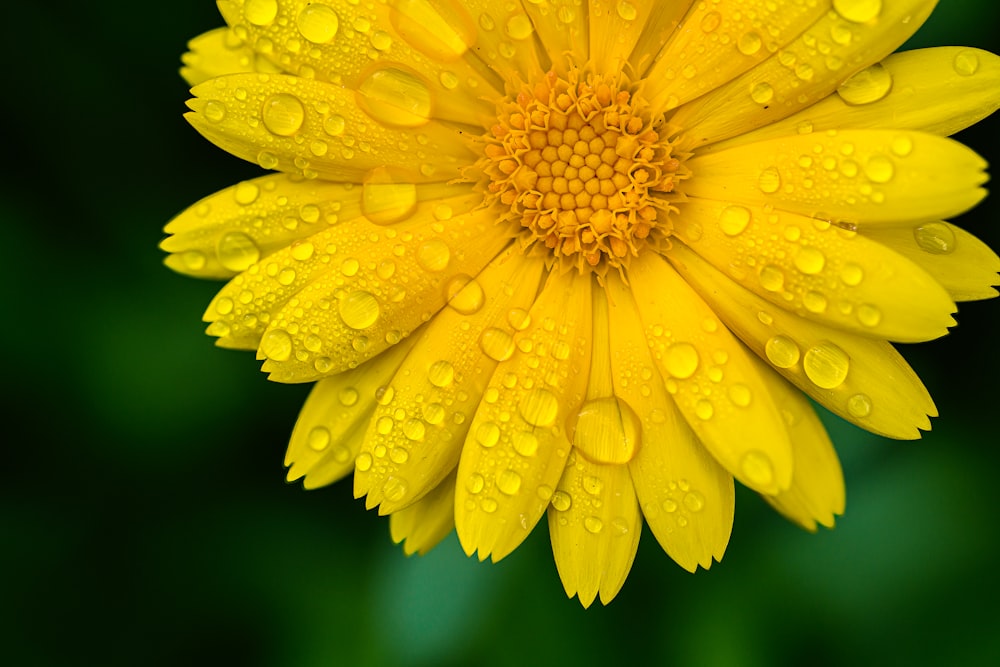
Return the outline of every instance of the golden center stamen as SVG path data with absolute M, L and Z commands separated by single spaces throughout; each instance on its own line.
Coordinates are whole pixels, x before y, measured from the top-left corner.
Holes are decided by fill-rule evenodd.
M 655 129 L 639 95 L 623 88 L 624 76 L 600 76 L 572 68 L 565 78 L 551 72 L 533 86 L 525 85 L 513 100 L 508 99 L 498 104 L 498 122 L 487 136 L 486 155 L 479 164 L 489 178 L 486 199 L 500 208 L 504 219 L 514 222 L 525 245 L 544 244 L 560 262 L 582 271 L 589 268 L 603 275 L 610 268 L 620 269 L 648 243 L 660 248 L 670 232 L 668 217 L 676 181 L 683 177 L 680 160 L 673 156 L 663 128 Z

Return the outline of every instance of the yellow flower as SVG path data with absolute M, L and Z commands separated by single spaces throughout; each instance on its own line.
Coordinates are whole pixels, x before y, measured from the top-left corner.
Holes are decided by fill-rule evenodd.
M 353 473 L 355 494 L 390 518 L 392 536 L 408 553 L 428 551 L 455 526 L 465 552 L 497 560 L 514 551 L 546 513 L 555 561 L 568 595 L 608 603 L 623 585 L 636 551 L 643 518 L 668 555 L 690 572 L 722 557 L 733 523 L 734 477 L 803 527 L 832 526 L 845 501 L 840 467 L 827 435 L 804 395 L 863 428 L 894 438 L 917 438 L 936 411 L 928 392 L 889 342 L 926 341 L 948 333 L 956 301 L 993 297 L 1000 260 L 976 238 L 942 220 L 971 208 L 984 196 L 985 162 L 947 136 L 987 116 L 1000 105 L 1000 57 L 971 48 L 934 48 L 889 55 L 931 14 L 933 0 L 623 0 L 381 0 L 220 0 L 227 26 L 192 40 L 182 73 L 194 87 L 187 120 L 217 146 L 276 173 L 236 185 L 199 202 L 168 224 L 168 266 L 194 276 L 230 279 L 204 314 L 221 347 L 255 350 L 273 381 L 315 383 L 287 449 L 288 478 L 316 488 Z

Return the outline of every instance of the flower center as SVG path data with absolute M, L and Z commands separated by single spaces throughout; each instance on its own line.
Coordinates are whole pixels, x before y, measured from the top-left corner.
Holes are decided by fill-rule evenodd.
M 639 95 L 623 88 L 624 76 L 600 76 L 572 68 L 565 78 L 550 72 L 533 86 L 524 85 L 513 100 L 506 99 L 498 105 L 498 122 L 486 137 L 487 145 L 480 166 L 490 178 L 486 197 L 504 211 L 503 218 L 514 222 L 525 245 L 544 244 L 558 260 L 582 271 L 589 268 L 603 275 L 610 268 L 620 269 L 647 244 L 660 246 L 670 233 L 669 216 L 675 181 L 682 177 L 680 161 L 671 155 L 671 145 L 654 126 Z

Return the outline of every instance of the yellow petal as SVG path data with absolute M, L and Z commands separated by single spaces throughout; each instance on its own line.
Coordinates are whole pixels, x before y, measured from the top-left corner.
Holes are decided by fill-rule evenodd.
M 671 119 L 672 124 L 685 128 L 686 139 L 694 146 L 721 140 L 747 132 L 782 119 L 818 101 L 831 93 L 849 76 L 886 56 L 907 39 L 926 20 L 937 0 L 901 0 L 894 2 L 848 2 L 833 2 L 835 11 L 828 12 L 790 44 L 744 74 L 715 90 L 681 107 Z
M 686 195 L 752 205 L 763 204 L 825 220 L 854 223 L 879 224 L 926 220 L 954 216 L 971 208 L 985 196 L 985 161 L 968 148 L 952 140 L 922 133 L 885 130 L 834 130 L 821 134 L 789 136 L 696 156 L 686 162 L 694 176 L 683 184 Z
M 918 428 L 928 430 L 931 425 L 926 415 L 937 416 L 933 402 L 917 376 L 896 351 L 887 342 L 868 339 L 812 322 L 775 307 L 732 281 L 682 244 L 676 244 L 669 253 L 671 263 L 711 306 L 733 332 L 752 350 L 790 381 L 833 412 L 872 432 L 900 439 L 920 438 Z
M 687 2 L 658 3 L 646 2 L 633 3 L 616 0 L 590 0 L 588 4 L 589 16 L 589 54 L 596 72 L 609 72 L 623 70 L 626 62 L 648 23 L 652 21 L 651 14 L 655 11 L 662 13 L 669 11 L 675 15 L 675 26 L 683 15 Z M 655 51 L 646 52 L 646 66 L 651 63 L 651 56 Z
M 509 86 L 516 83 L 515 79 L 522 81 L 535 81 L 545 72 L 535 47 L 535 28 L 529 16 L 524 12 L 522 3 L 498 3 L 494 0 L 463 0 L 463 4 L 472 16 L 478 17 L 478 31 L 475 52 L 495 73 L 497 77 Z
M 231 268 L 250 267 L 233 279 L 219 292 L 204 314 L 204 319 L 213 323 L 207 332 L 220 338 L 219 345 L 244 349 L 256 349 L 273 315 L 303 288 L 327 274 L 334 273 L 330 280 L 343 281 L 343 287 L 357 285 L 362 281 L 383 291 L 390 300 L 403 296 L 409 289 L 397 283 L 397 274 L 422 273 L 413 232 L 432 225 L 442 230 L 442 239 L 479 221 L 487 229 L 483 234 L 488 237 L 497 226 L 482 214 L 475 216 L 469 213 L 479 199 L 472 191 L 462 196 L 434 201 L 448 186 L 428 186 L 427 190 L 404 184 L 397 187 L 377 185 L 370 197 L 368 186 L 360 188 L 360 207 L 367 217 L 355 217 L 359 204 L 353 195 L 343 206 L 347 219 L 320 231 L 259 261 L 259 250 L 248 235 L 221 236 L 227 242 L 220 249 Z M 373 224 L 377 220 L 388 221 L 402 219 L 392 226 Z M 416 232 L 422 241 L 427 232 Z
M 644 77 L 649 68 L 653 65 L 657 56 L 674 33 L 693 4 L 694 0 L 675 0 L 668 2 L 635 3 L 628 0 L 624 3 L 619 0 L 606 0 L 600 4 L 614 6 L 614 13 L 621 19 L 624 12 L 626 21 L 635 12 L 636 18 L 631 20 L 636 23 L 643 21 L 637 28 L 630 25 L 629 33 L 637 29 L 642 31 L 631 52 L 629 63 L 638 76 Z M 637 5 L 650 5 L 652 7 L 640 9 Z M 606 13 L 610 16 L 612 10 L 608 9 Z M 617 39 L 618 31 L 612 34 Z M 649 16 L 643 20 L 647 11 Z M 613 23 L 608 29 L 613 29 Z
M 414 183 L 451 180 L 459 176 L 459 170 L 477 157 L 465 147 L 461 133 L 431 120 L 430 106 L 414 96 L 378 101 L 375 107 L 384 110 L 375 118 L 351 90 L 329 83 L 286 75 L 234 74 L 217 78 L 194 87 L 188 105 L 193 111 L 184 115 L 196 130 L 222 149 L 262 167 L 313 178 L 360 183 L 368 179 L 375 170 L 389 170 L 397 182 Z
M 874 337 L 907 342 L 929 340 L 944 335 L 955 322 L 951 315 L 957 308 L 940 284 L 914 263 L 866 237 L 822 221 L 762 206 L 746 206 L 693 198 L 681 205 L 674 225 L 678 237 L 718 269 L 726 272 L 737 282 L 777 306 L 808 319 Z
M 807 399 L 761 361 L 758 365 L 764 380 L 786 419 L 792 441 L 795 466 L 790 488 L 774 496 L 764 496 L 765 500 L 785 516 L 810 531 L 816 530 L 816 522 L 832 529 L 835 515 L 843 514 L 845 501 L 844 482 L 840 463 L 825 429 Z
M 562 62 L 564 53 L 571 53 L 578 63 L 587 62 L 589 54 L 589 32 L 592 23 L 587 11 L 581 8 L 579 0 L 534 0 L 523 5 L 541 41 L 544 50 L 553 63 Z
M 181 69 L 181 75 L 192 87 L 215 77 L 234 73 L 255 71 L 255 54 L 228 28 L 218 28 L 202 34 L 188 42 L 189 51 L 181 56 L 184 65 Z
M 380 504 L 379 512 L 386 515 L 413 502 L 434 487 L 457 465 L 465 437 L 498 360 L 486 354 L 491 339 L 502 336 L 511 341 L 514 331 L 507 313 L 528 311 L 541 283 L 542 263 L 525 257 L 519 248 L 511 246 L 476 277 L 460 276 L 446 286 L 450 306 L 441 310 L 425 327 L 411 352 L 391 380 L 371 420 L 361 454 L 370 465 L 359 466 L 355 478 L 355 497 L 365 496 L 368 509 Z
M 919 131 L 945 136 L 970 126 L 994 112 L 1000 105 L 1000 56 L 981 50 L 962 47 L 938 47 L 897 53 L 859 72 L 843 83 L 837 91 L 811 106 L 780 121 L 725 141 L 699 148 L 699 153 L 791 135 L 824 132 L 831 130 L 888 128 Z
M 446 287 L 457 277 L 478 274 L 509 241 L 509 234 L 487 208 L 441 220 L 439 204 L 431 211 L 419 207 L 413 218 L 389 227 L 370 226 L 362 239 L 343 238 L 343 246 L 332 240 L 315 244 L 321 253 L 325 250 L 330 265 L 312 277 L 299 277 L 295 268 L 288 269 L 294 274 L 283 280 L 281 269 L 275 279 L 279 284 L 287 282 L 295 294 L 270 318 L 258 349 L 258 358 L 266 359 L 261 369 L 278 382 L 305 382 L 356 366 L 406 337 L 443 307 L 448 297 Z M 269 273 L 270 260 L 263 262 L 262 271 Z M 341 226 L 330 228 L 331 236 Z
M 717 88 L 739 76 L 794 40 L 808 27 L 829 10 L 825 3 L 807 3 L 790 0 L 758 4 L 748 12 L 745 0 L 717 0 L 710 3 L 698 3 L 690 10 L 659 55 L 656 64 L 647 72 L 644 93 L 650 100 L 653 108 L 661 110 L 672 109 Z
M 450 475 L 416 503 L 390 514 L 390 533 L 394 542 L 403 544 L 404 551 L 408 556 L 417 553 L 424 555 L 428 552 L 450 533 L 454 527 L 454 500 L 455 482 L 454 475 Z
M 378 397 L 412 347 L 411 340 L 403 342 L 359 368 L 316 382 L 296 422 L 285 457 L 285 465 L 291 467 L 286 477 L 290 482 L 305 476 L 305 488 L 314 488 L 335 482 L 352 471 Z
M 627 465 L 602 465 L 589 461 L 574 448 L 549 508 L 548 521 L 553 553 L 558 571 L 568 597 L 576 595 L 586 609 L 599 594 L 602 604 L 608 604 L 622 587 L 633 563 L 641 533 L 641 516 Z
M 978 300 L 995 297 L 998 291 L 992 287 L 1000 284 L 1000 258 L 984 243 L 968 232 L 946 222 L 933 221 L 914 226 L 881 228 L 875 227 L 859 229 L 861 233 L 875 241 L 883 244 L 916 263 L 942 285 L 956 301 Z
M 714 458 L 744 484 L 762 493 L 772 494 L 787 488 L 791 480 L 793 462 L 785 425 L 749 356 L 749 351 L 719 322 L 718 317 L 663 258 L 647 253 L 631 263 L 627 274 L 649 346 L 668 390 L 686 420 Z M 612 303 L 625 296 L 614 291 L 615 282 L 608 282 Z
M 612 300 L 610 308 L 610 344 L 615 396 L 629 407 L 634 418 L 641 420 L 641 440 L 634 458 L 629 463 L 629 469 L 646 522 L 662 547 L 679 565 L 692 572 L 700 565 L 707 569 L 714 559 L 721 560 L 730 536 L 734 513 L 734 479 L 707 452 L 674 406 L 650 354 L 640 319 L 628 290 L 616 277 L 610 277 L 609 295 Z
M 459 540 L 468 555 L 477 551 L 481 561 L 490 555 L 495 562 L 513 551 L 527 536 L 546 509 L 561 475 L 570 449 L 565 426 L 583 403 L 590 359 L 591 305 L 592 275 L 563 274 L 553 271 L 526 319 L 519 314 L 515 349 L 503 335 L 488 343 L 501 360 L 493 374 L 470 429 L 459 464 L 456 497 L 456 521 Z
M 374 93 L 390 105 L 372 109 L 375 115 L 394 116 L 393 102 L 426 104 L 428 117 L 478 125 L 493 110 L 482 94 L 493 85 L 462 59 L 476 33 L 471 16 L 459 3 L 448 3 L 449 11 L 440 13 L 425 2 L 395 2 L 393 8 L 383 2 L 367 4 L 339 3 L 335 6 L 303 0 L 284 0 L 279 3 L 251 3 L 223 0 L 218 3 L 225 20 L 250 47 L 286 71 L 306 79 L 315 79 L 358 91 L 363 96 Z M 413 30 L 413 16 L 435 32 Z
M 165 231 L 172 235 L 161 243 L 161 249 L 171 253 L 164 262 L 174 270 L 190 275 L 207 278 L 230 278 L 263 258 L 332 225 L 356 218 L 362 214 L 361 205 L 362 188 L 347 184 L 303 180 L 283 174 L 274 174 L 242 182 L 203 199 L 181 213 L 166 226 Z M 442 189 L 438 186 L 431 192 L 422 193 L 417 188 L 417 196 L 440 196 Z

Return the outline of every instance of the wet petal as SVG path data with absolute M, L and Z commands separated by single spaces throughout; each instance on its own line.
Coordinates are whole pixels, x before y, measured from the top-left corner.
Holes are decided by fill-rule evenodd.
M 957 308 L 941 284 L 914 263 L 866 237 L 824 221 L 760 206 L 746 206 L 693 198 L 683 204 L 675 222 L 677 236 L 721 271 L 727 272 L 735 281 L 777 306 L 816 321 L 873 337 L 910 343 L 944 336 L 955 322 L 951 315 Z
M 390 533 L 394 542 L 403 544 L 404 551 L 408 556 L 417 553 L 424 556 L 454 529 L 454 506 L 455 484 L 454 475 L 450 475 L 416 503 L 390 514 Z
M 590 357 L 591 303 L 592 275 L 553 273 L 526 318 L 518 317 L 521 329 L 516 337 L 516 348 L 501 336 L 489 343 L 496 357 L 502 359 L 494 372 L 472 424 L 459 464 L 456 497 L 456 520 L 458 536 L 467 555 L 477 552 L 481 561 L 490 555 L 495 562 L 510 553 L 525 539 L 544 512 L 552 498 L 570 450 L 565 424 L 584 401 Z
M 933 402 L 917 376 L 896 351 L 887 342 L 868 339 L 812 322 L 775 307 L 732 281 L 683 245 L 677 244 L 669 254 L 671 263 L 711 306 L 728 327 L 752 350 L 790 381 L 833 412 L 872 432 L 900 439 L 920 438 L 919 429 L 930 430 L 928 416 L 938 415 Z
M 641 515 L 627 467 L 622 465 L 602 465 L 589 461 L 573 449 L 548 511 L 548 521 L 554 559 L 568 597 L 576 595 L 586 609 L 598 595 L 604 605 L 611 601 L 622 587 L 634 560 L 641 533 Z
M 255 74 L 235 74 L 214 79 L 191 89 L 196 98 L 187 101 L 191 111 L 185 116 L 195 129 L 224 150 L 263 167 L 313 178 L 361 183 L 375 170 L 389 170 L 398 182 L 449 181 L 459 176 L 459 169 L 476 158 L 465 146 L 461 133 L 430 120 L 428 106 L 415 97 L 379 101 L 381 112 L 373 117 L 350 90 L 332 84 L 285 75 Z
M 917 264 L 943 286 L 955 301 L 965 301 L 992 298 L 998 294 L 993 286 L 1000 285 L 1000 258 L 985 244 L 967 231 L 944 221 L 933 221 L 911 226 L 881 228 L 877 227 L 859 229 L 860 233 L 904 256 Z
M 523 4 L 549 58 L 555 62 L 559 61 L 563 53 L 571 53 L 583 63 L 588 59 L 589 47 L 589 31 L 591 27 L 587 9 L 581 7 L 579 0 L 534 0 Z
M 627 287 L 617 284 L 611 287 L 610 319 L 615 325 L 609 330 L 615 394 L 641 421 L 641 438 L 636 455 L 628 464 L 635 491 L 647 523 L 661 546 L 679 565 L 692 572 L 700 565 L 707 569 L 714 559 L 721 560 L 730 536 L 734 513 L 734 480 L 702 446 L 673 403 L 650 354 L 640 319 Z
M 741 482 L 759 492 L 772 494 L 789 487 L 792 473 L 791 450 L 784 423 L 777 408 L 762 383 L 745 347 L 719 322 L 715 313 L 662 257 L 644 255 L 631 263 L 628 276 L 649 347 L 676 405 L 708 451 Z M 608 282 L 612 303 L 626 298 L 627 292 L 615 293 L 615 281 Z M 670 294 L 670 300 L 661 299 L 662 294 Z
M 1000 107 L 1000 56 L 981 50 L 962 47 L 939 47 L 897 53 L 861 71 L 842 84 L 836 93 L 785 119 L 731 139 L 700 148 L 699 153 L 791 135 L 824 132 L 830 130 L 887 128 L 920 131 L 944 136 L 953 134 L 983 119 Z M 900 138 L 899 149 L 905 150 L 906 138 Z
M 623 68 L 645 28 L 652 29 L 653 19 L 651 15 L 654 11 L 662 13 L 668 9 L 675 14 L 678 23 L 686 8 L 686 2 L 661 3 L 639 2 L 622 2 L 618 0 L 590 0 L 588 4 L 589 20 L 589 52 L 596 71 L 615 71 Z M 645 67 L 653 60 L 647 53 Z
M 784 137 L 696 156 L 687 162 L 694 176 L 685 185 L 686 194 L 696 197 L 754 205 L 769 204 L 776 208 L 826 220 L 879 224 L 949 217 L 968 210 L 985 196 L 986 162 L 966 146 L 949 139 L 921 133 L 884 130 L 832 130 L 827 133 Z
M 664 110 L 675 108 L 725 84 L 753 67 L 790 43 L 829 9 L 826 3 L 807 3 L 795 0 L 759 3 L 749 12 L 745 0 L 717 0 L 711 3 L 698 3 L 690 10 L 659 55 L 656 63 L 646 74 L 648 87 L 644 90 L 654 108 Z
M 760 362 L 761 374 L 787 421 L 792 442 L 795 465 L 790 488 L 774 496 L 764 496 L 765 500 L 788 518 L 810 531 L 815 531 L 817 522 L 829 528 L 833 528 L 835 515 L 843 514 L 845 503 L 844 482 L 840 463 L 825 429 L 807 399 L 773 371 Z
M 482 225 L 486 239 L 496 227 L 486 215 L 466 213 L 475 205 L 476 197 L 472 194 L 436 201 L 420 202 L 421 189 L 411 185 L 389 186 L 379 184 L 373 188 L 361 188 L 361 207 L 367 217 L 356 217 L 322 230 L 261 260 L 253 239 L 244 234 L 223 235 L 222 254 L 232 268 L 250 267 L 229 282 L 218 294 L 205 312 L 204 319 L 211 322 L 208 332 L 219 337 L 219 345 L 244 349 L 256 349 L 273 315 L 301 290 L 324 276 L 349 286 L 364 281 L 361 286 L 383 290 L 390 301 L 397 295 L 404 295 L 408 287 L 394 282 L 398 264 L 401 275 L 424 274 L 414 238 L 430 241 L 432 231 L 413 232 L 424 227 L 436 227 L 445 236 L 471 226 Z M 404 220 L 390 226 L 374 224 L 372 220 L 396 220 Z M 433 186 L 427 194 L 441 193 L 441 186 Z
M 460 276 L 448 285 L 449 304 L 427 324 L 412 352 L 394 375 L 376 409 L 361 449 L 367 466 L 355 473 L 355 497 L 365 496 L 368 509 L 379 505 L 380 514 L 388 514 L 413 502 L 435 486 L 456 466 L 475 411 L 498 361 L 487 354 L 492 339 L 502 337 L 512 340 L 515 331 L 509 320 L 510 312 L 528 312 L 543 277 L 540 263 L 526 259 L 518 248 L 512 247 L 496 258 L 478 277 Z
M 849 76 L 888 55 L 920 27 L 936 4 L 936 0 L 901 0 L 893 3 L 871 2 L 834 2 L 834 10 L 827 13 L 794 41 L 752 69 L 712 92 L 678 109 L 671 122 L 686 129 L 685 136 L 692 146 L 723 140 L 782 119 L 816 102 L 830 94 Z
M 315 488 L 332 483 L 352 472 L 355 467 L 355 459 L 362 447 L 363 438 L 375 407 L 375 400 L 380 394 L 379 389 L 385 387 L 411 348 L 411 341 L 405 341 L 361 367 L 317 382 L 313 388 L 295 424 L 284 462 L 290 468 L 287 474 L 288 481 L 293 481 L 305 476 L 304 487 Z
M 188 46 L 189 51 L 181 56 L 184 65 L 181 69 L 181 74 L 192 87 L 210 79 L 227 74 L 258 71 L 255 65 L 256 55 L 228 28 L 218 28 L 205 33 L 189 41 Z
M 499 79 L 509 86 L 518 78 L 523 82 L 538 78 L 543 72 L 535 46 L 535 28 L 530 18 L 523 9 L 522 2 L 498 4 L 493 0 L 463 0 L 463 4 L 479 25 L 474 50 L 486 65 L 490 67 Z

